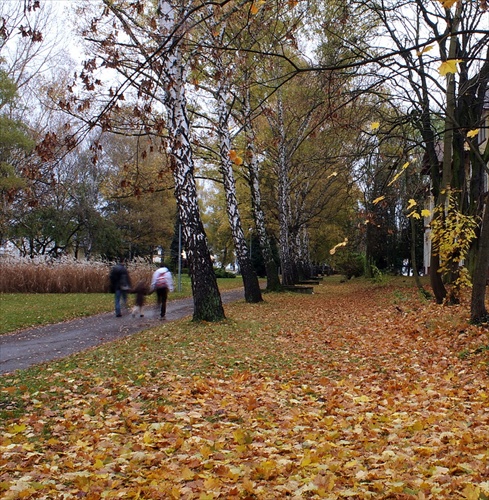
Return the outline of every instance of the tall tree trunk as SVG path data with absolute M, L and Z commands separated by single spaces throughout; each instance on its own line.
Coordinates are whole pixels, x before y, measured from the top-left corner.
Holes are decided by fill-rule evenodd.
M 277 117 L 279 131 L 279 149 L 277 170 L 278 184 L 278 200 L 279 222 L 279 240 L 280 256 L 282 272 L 282 285 L 293 285 L 297 281 L 294 269 L 291 251 L 293 242 L 290 232 L 290 187 L 285 132 L 284 127 L 283 104 L 279 90 Z
M 434 202 L 437 203 L 440 195 L 441 188 L 440 163 L 437 152 L 436 145 L 436 140 L 431 120 L 431 115 L 429 102 L 430 100 L 425 71 L 421 72 L 422 87 L 423 109 L 421 117 L 421 132 L 426 148 L 430 169 L 431 189 Z M 441 304 L 444 300 L 447 294 L 441 275 L 438 271 L 440 267 L 439 256 L 435 255 L 434 246 L 431 244 L 430 253 L 430 268 L 429 272 L 430 280 L 430 284 L 435 297 L 436 302 Z
M 226 200 L 226 208 L 233 238 L 237 260 L 241 271 L 244 287 L 246 302 L 255 303 L 263 301 L 257 275 L 251 262 L 250 249 L 247 248 L 245 236 L 243 231 L 236 192 L 236 186 L 230 154 L 231 148 L 231 142 L 228 124 L 229 111 L 227 103 L 228 93 L 228 86 L 226 81 L 229 77 L 228 71 L 224 66 L 219 54 L 215 54 L 216 73 L 220 76 L 218 83 L 216 95 L 218 112 L 218 134 L 220 154 L 220 169 L 223 177 Z
M 435 207 L 445 207 L 448 199 L 447 192 L 451 184 L 453 172 L 453 146 L 455 106 L 456 102 L 455 93 L 455 79 L 454 74 L 448 72 L 447 77 L 446 100 L 446 109 L 445 116 L 443 160 L 440 190 L 435 194 Z M 447 295 L 446 289 L 443 283 L 442 278 L 438 270 L 440 266 L 439 254 L 435 254 L 432 244 L 432 251 L 430 267 L 430 277 L 433 290 L 437 303 L 442 303 Z M 443 60 L 452 60 L 456 59 L 457 49 L 457 37 L 456 33 L 460 22 L 460 16 L 462 5 L 461 1 L 457 6 L 455 14 L 450 26 L 452 35 L 449 39 L 449 46 L 447 52 L 444 40 L 440 45 L 440 51 Z M 444 219 L 444 211 L 440 210 L 436 216 Z M 439 175 L 437 172 L 437 179 Z
M 480 233 L 473 277 L 473 282 L 471 304 L 471 322 L 478 323 L 488 320 L 488 314 L 485 306 L 486 288 L 489 264 L 489 211 L 487 195 L 486 194 Z M 488 140 L 484 152 L 479 160 L 486 164 L 489 160 L 489 142 Z
M 486 197 L 486 202 L 483 215 L 481 232 L 480 233 L 479 250 L 477 256 L 473 281 L 471 303 L 471 322 L 478 323 L 488 320 L 488 313 L 485 305 L 486 287 L 489 264 L 489 210 Z
M 176 16 L 177 9 L 168 0 L 159 0 L 158 8 L 159 14 L 159 25 L 163 38 L 168 37 L 166 41 L 167 51 L 165 51 L 163 61 L 162 81 L 165 93 L 165 105 L 168 117 L 167 125 L 172 156 L 172 163 L 176 197 L 182 228 L 184 244 L 188 257 L 194 304 L 193 320 L 198 321 L 218 321 L 225 318 L 224 311 L 201 218 L 197 201 L 197 192 L 194 174 L 194 166 L 190 140 L 190 128 L 187 114 L 185 88 L 185 64 L 181 56 Z
M 243 111 L 244 113 L 246 144 L 246 156 L 248 167 L 248 173 L 251 196 L 252 210 L 257 234 L 266 269 L 267 283 L 266 287 L 268 291 L 276 291 L 280 289 L 280 281 L 277 266 L 273 254 L 265 223 L 265 215 L 262 206 L 261 195 L 261 191 L 259 179 L 259 166 L 257 157 L 255 153 L 255 137 L 253 124 L 251 115 L 250 94 L 248 86 L 245 91 Z

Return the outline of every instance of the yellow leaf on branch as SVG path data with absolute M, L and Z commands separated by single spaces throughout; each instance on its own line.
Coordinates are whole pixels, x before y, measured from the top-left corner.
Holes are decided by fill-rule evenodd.
M 374 199 L 372 203 L 375 205 L 379 203 L 381 201 L 385 199 L 385 196 L 381 196 L 379 197 L 375 199 Z
M 458 72 L 457 64 L 463 62 L 462 60 L 458 59 L 451 59 L 453 60 L 448 60 L 443 62 L 440 66 L 438 72 L 439 70 L 440 75 L 445 76 L 450 73 L 454 74 Z
M 427 209 L 423 209 L 421 212 L 421 216 L 424 217 L 430 217 L 431 215 L 431 211 Z
M 472 138 L 477 136 L 479 132 L 479 129 L 474 129 L 467 132 L 467 136 L 468 138 Z
M 421 51 L 417 51 L 417 55 L 420 56 L 432 50 L 434 47 L 435 46 L 432 45 L 424 47 Z
M 372 131 L 378 130 L 380 126 L 380 123 L 378 122 L 372 122 L 370 127 Z
M 414 199 L 410 199 L 408 202 L 407 210 L 409 210 L 413 208 L 413 207 L 417 205 L 416 201 Z
M 390 187 L 401 175 L 404 171 L 410 164 L 410 162 L 406 162 L 401 168 L 401 169 L 393 178 L 388 184 L 387 186 Z

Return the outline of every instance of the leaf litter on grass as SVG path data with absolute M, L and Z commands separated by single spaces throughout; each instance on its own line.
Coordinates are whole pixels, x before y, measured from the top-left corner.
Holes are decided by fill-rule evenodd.
M 444 309 L 419 298 L 414 289 L 403 290 L 408 299 L 398 306 L 392 286 L 377 286 L 364 282 L 341 284 L 325 281 L 313 295 L 269 294 L 264 303 L 227 305 L 227 321 L 217 324 L 195 324 L 188 321 L 169 323 L 124 340 L 37 369 L 2 377 L 2 396 L 18 400 L 17 412 L 5 413 L 0 440 L 0 495 L 6 499 L 29 498 L 251 499 L 306 498 L 457 498 L 476 499 L 489 498 L 489 398 L 485 330 L 466 324 L 467 304 Z

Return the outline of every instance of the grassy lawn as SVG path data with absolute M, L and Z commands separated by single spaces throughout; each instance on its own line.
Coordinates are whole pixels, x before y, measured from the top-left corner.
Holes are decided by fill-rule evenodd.
M 448 309 L 422 297 L 408 278 L 378 284 L 359 279 L 344 283 L 328 278 L 311 294 L 265 294 L 263 303 L 251 304 L 241 301 L 226 305 L 226 320 L 218 323 L 194 323 L 187 319 L 159 324 L 139 334 L 50 363 L 0 377 L 0 497 L 8 499 L 114 498 L 227 500 L 326 499 L 408 499 L 489 498 L 489 484 L 487 480 L 489 427 L 487 404 L 489 392 L 487 330 L 468 324 L 468 301 Z
M 0 294 L 0 334 L 11 332 L 25 328 L 60 322 L 79 317 L 112 311 L 114 306 L 114 299 L 112 294 Z M 191 296 L 191 286 L 189 276 L 183 276 L 180 292 L 176 291 L 170 294 L 169 301 Z M 221 291 L 242 286 L 241 277 L 225 279 L 218 279 L 218 286 Z M 175 291 L 178 285 L 176 276 L 175 281 Z M 133 301 L 133 296 L 129 294 L 129 301 Z M 149 298 L 149 302 L 155 299 Z

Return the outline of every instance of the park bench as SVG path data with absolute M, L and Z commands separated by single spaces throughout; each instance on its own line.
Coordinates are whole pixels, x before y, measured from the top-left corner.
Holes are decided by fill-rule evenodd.
M 299 285 L 284 285 L 283 288 L 286 291 L 294 292 L 299 293 L 312 294 L 313 292 L 313 286 Z

